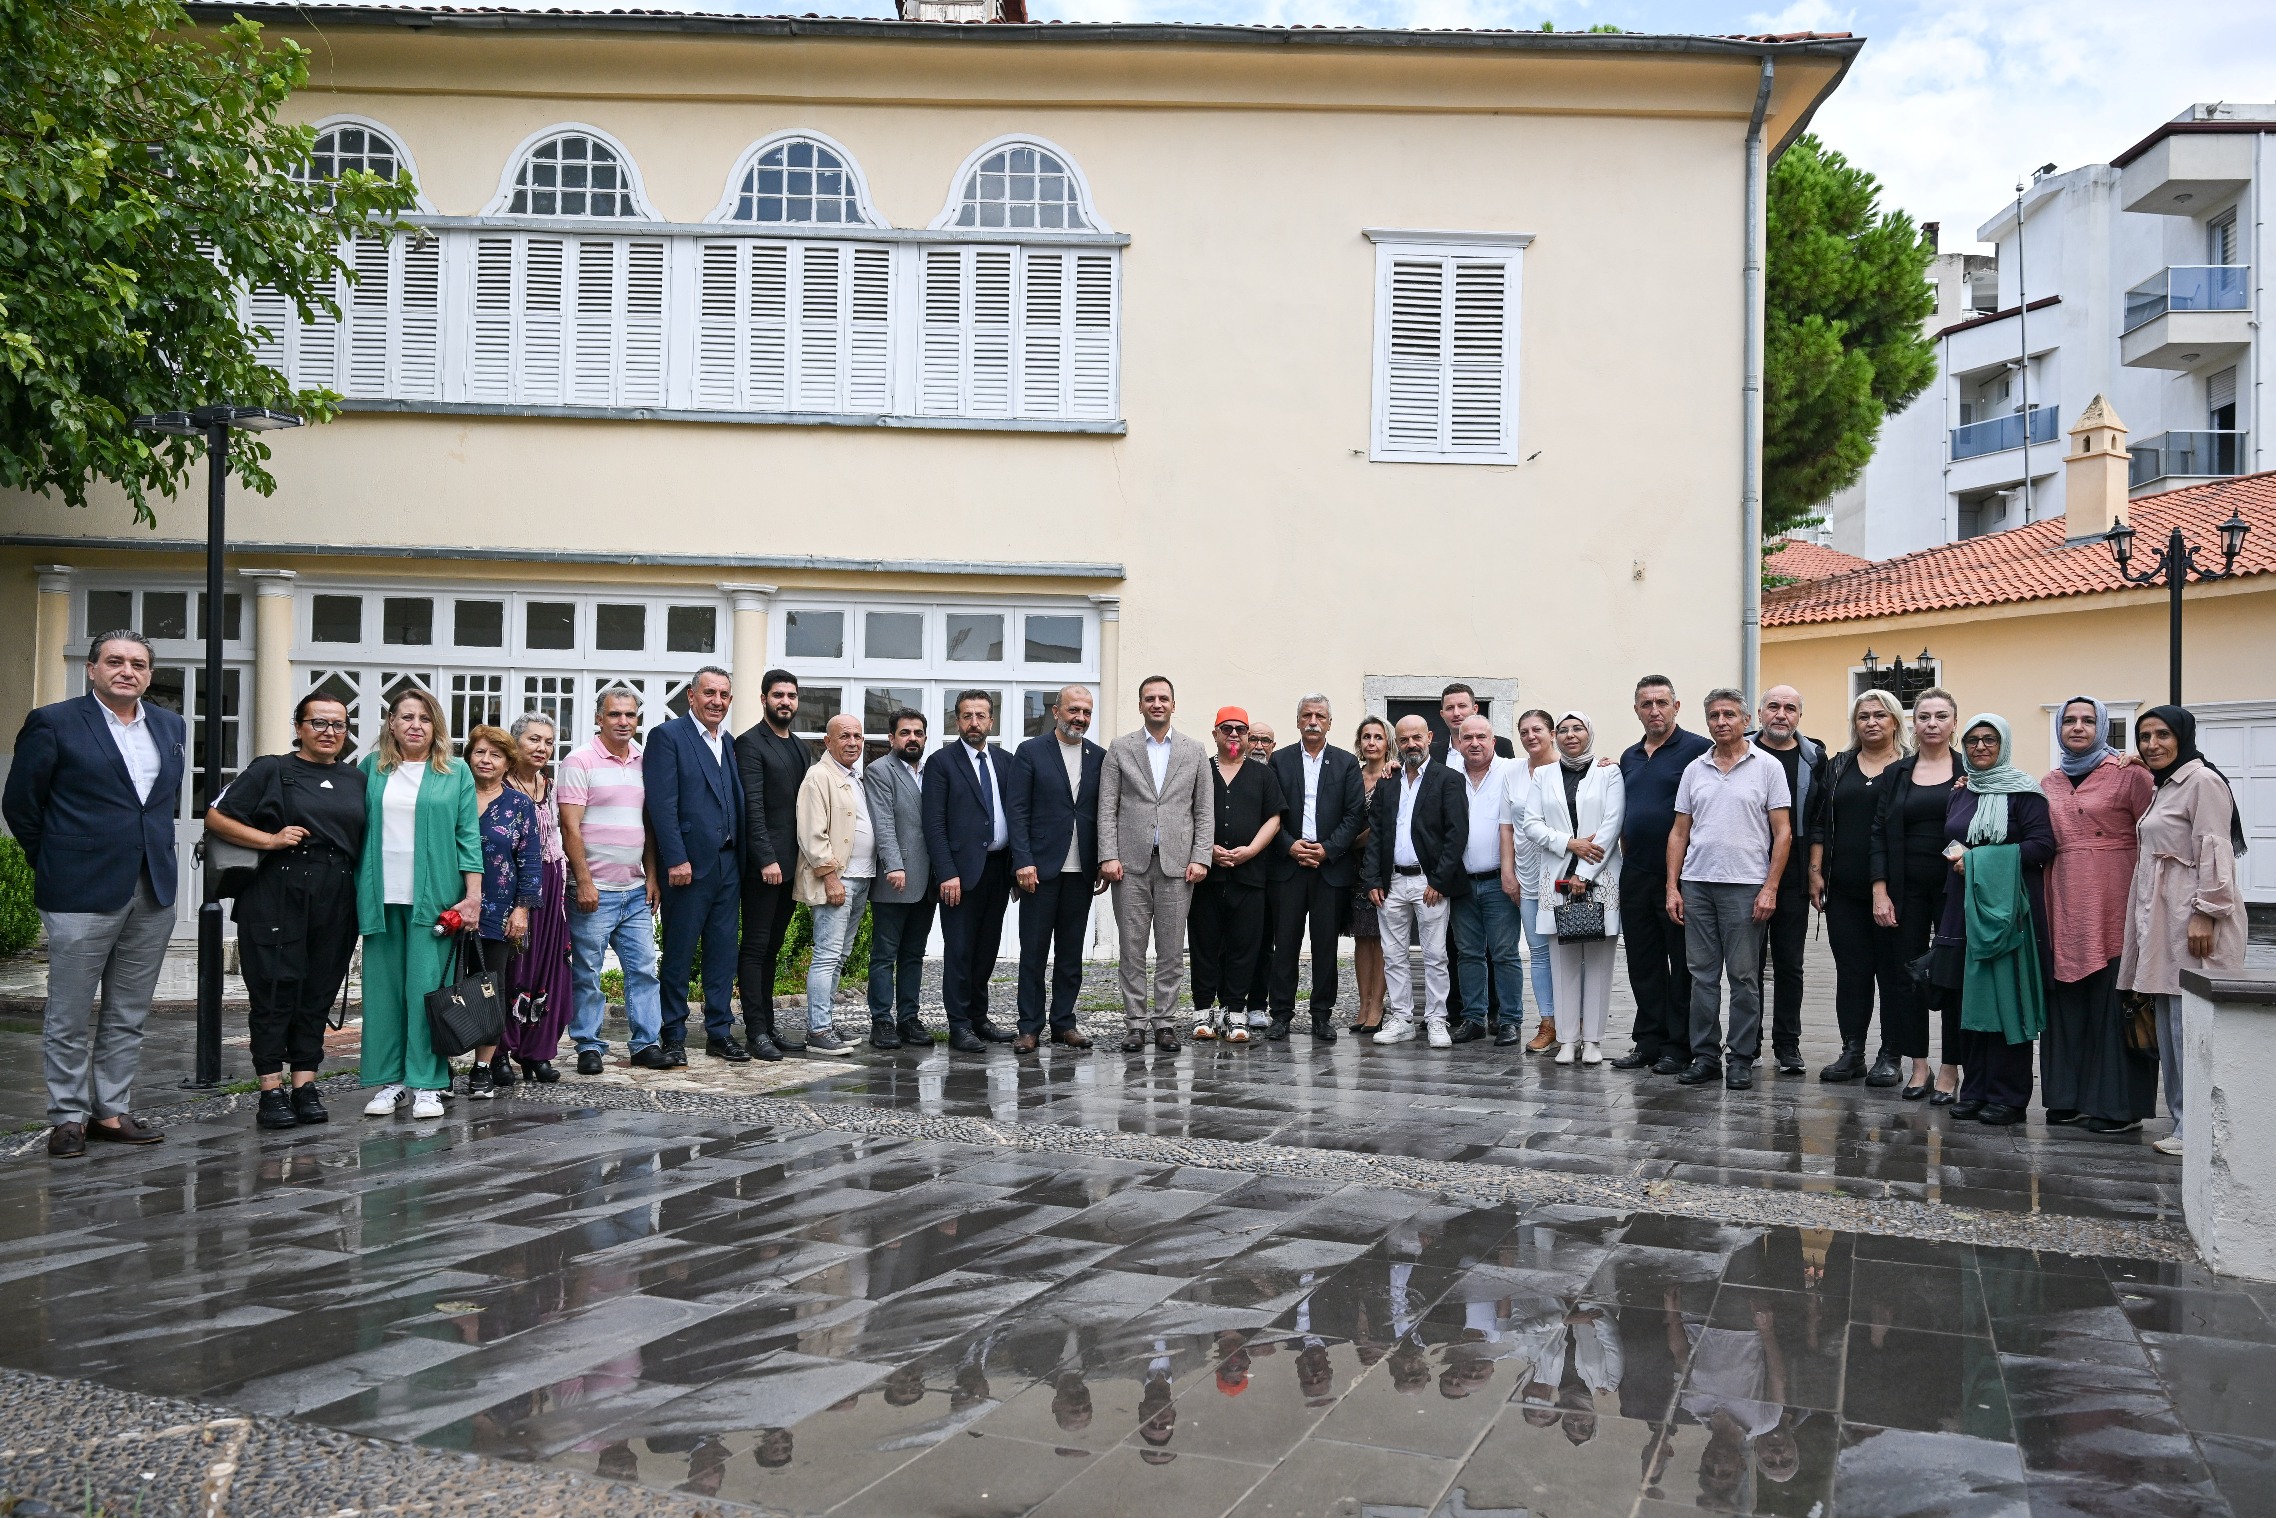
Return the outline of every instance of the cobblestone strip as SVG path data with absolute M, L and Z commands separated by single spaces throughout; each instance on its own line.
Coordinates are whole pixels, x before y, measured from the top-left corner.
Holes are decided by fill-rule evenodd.
M 1430 1191 L 1475 1204 L 1572 1204 L 1616 1210 L 1670 1213 L 1734 1223 L 1821 1228 L 2087 1255 L 2197 1263 L 2199 1254 L 2179 1223 L 2130 1222 L 1962 1208 L 1900 1199 L 1728 1187 L 1644 1177 L 1620 1178 L 1462 1162 L 1209 1139 L 1149 1137 L 1049 1124 L 1024 1125 L 843 1104 L 818 1104 L 785 1097 L 725 1097 L 651 1088 L 563 1086 L 526 1088 L 521 1099 L 564 1105 L 725 1117 L 737 1122 L 1046 1152 L 1065 1152 L 1200 1168 L 1351 1181 L 1369 1185 Z
M 0 1515 L 17 1518 L 262 1518 L 268 1515 L 319 1515 L 324 1518 L 407 1518 L 411 1515 L 561 1515 L 576 1518 L 715 1518 L 752 1511 L 739 1504 L 696 1500 L 539 1466 L 364 1439 L 285 1419 L 227 1413 L 209 1405 L 123 1392 L 93 1384 L 0 1369 Z

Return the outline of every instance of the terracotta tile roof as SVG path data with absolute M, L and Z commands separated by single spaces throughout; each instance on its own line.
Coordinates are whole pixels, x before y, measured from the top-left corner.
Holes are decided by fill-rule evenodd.
M 1875 561 L 1798 539 L 1788 539 L 1765 556 L 1764 571 L 1766 575 L 1797 584 L 1809 583 L 1869 567 Z
M 1767 627 L 1827 623 L 2108 592 L 2127 588 L 2106 545 L 2098 540 L 2065 546 L 2065 521 L 2055 518 L 2003 532 L 1984 535 L 1884 561 L 1835 577 L 1765 592 L 1762 622 Z M 2199 562 L 2219 566 L 2219 524 L 2236 510 L 2252 527 L 2237 565 L 2238 574 L 2276 573 L 2276 471 L 2191 486 L 2132 501 L 2128 518 L 2139 533 L 2134 551 L 2137 569 L 2177 524 L 2198 548 Z

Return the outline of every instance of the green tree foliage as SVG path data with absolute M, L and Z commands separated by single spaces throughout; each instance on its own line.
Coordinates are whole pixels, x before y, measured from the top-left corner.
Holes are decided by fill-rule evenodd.
M 1877 180 L 1806 135 L 1779 157 L 1768 184 L 1764 535 L 1772 537 L 1809 520 L 1816 506 L 1857 479 L 1872 453 L 1882 420 L 1914 399 L 1935 377 L 1934 347 L 1921 330 L 1935 303 L 1927 272 L 1933 251 L 1907 214 L 1879 210 Z
M 29 950 L 36 942 L 40 924 L 34 901 L 34 881 L 32 871 L 20 845 L 11 837 L 0 836 L 0 957 L 12 956 Z
M 132 416 L 216 402 L 289 408 L 320 421 L 335 414 L 337 395 L 291 389 L 281 375 L 256 361 L 253 336 L 238 325 L 234 298 L 241 285 L 273 285 L 308 315 L 330 310 L 344 235 L 391 221 L 413 198 L 412 186 L 356 172 L 329 183 L 303 181 L 315 133 L 278 122 L 278 109 L 307 79 L 307 52 L 288 40 L 265 46 L 258 26 L 241 18 L 222 28 L 195 29 L 176 0 L 0 0 L 0 264 L 0 487 L 51 492 L 83 506 L 91 480 L 111 480 L 131 499 L 140 520 L 155 525 L 148 494 L 173 495 L 202 446 L 190 438 L 145 439 L 129 426 Z M 274 488 L 258 438 L 240 434 L 231 461 L 240 480 L 264 493 Z

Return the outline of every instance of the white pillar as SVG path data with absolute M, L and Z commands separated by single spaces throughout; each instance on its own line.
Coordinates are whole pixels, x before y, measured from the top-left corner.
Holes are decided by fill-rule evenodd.
M 1088 599 L 1098 608 L 1100 617 L 1100 651 L 1098 688 L 1094 724 L 1096 741 L 1104 744 L 1121 731 L 1124 715 L 1119 704 L 1120 614 L 1121 596 L 1108 594 L 1093 594 Z
M 772 585 L 747 583 L 719 583 L 717 589 L 730 596 L 732 603 L 731 657 L 730 664 L 733 686 L 729 727 L 738 734 L 761 720 L 763 713 L 763 691 L 758 687 L 768 660 L 768 601 L 778 588 Z
M 64 564 L 37 565 L 38 589 L 35 619 L 33 705 L 37 707 L 65 700 L 69 693 L 70 608 L 73 570 Z
M 254 583 L 254 611 L 252 633 L 254 652 L 252 727 L 252 756 L 289 752 L 293 745 L 291 714 L 295 701 L 291 662 L 295 571 L 280 569 L 240 569 L 239 576 Z
M 2276 1058 L 2276 972 L 2250 967 L 2214 976 L 2184 970 L 2180 1003 L 2186 1140 L 2182 1165 L 2184 1220 L 2207 1263 L 2218 1272 L 2261 1281 L 2276 1281 L 2276 1108 L 2264 1098 L 2271 1060 Z

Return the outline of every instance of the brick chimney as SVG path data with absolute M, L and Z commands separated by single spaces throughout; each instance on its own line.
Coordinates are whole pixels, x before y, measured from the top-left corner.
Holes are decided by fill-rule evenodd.
M 2069 430 L 2072 445 L 2065 459 L 2066 542 L 2076 543 L 2097 539 L 2127 516 L 2129 461 L 2126 426 L 2099 393 L 2085 408 Z

